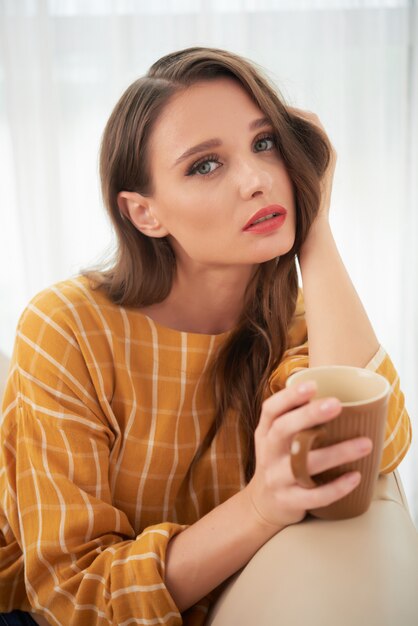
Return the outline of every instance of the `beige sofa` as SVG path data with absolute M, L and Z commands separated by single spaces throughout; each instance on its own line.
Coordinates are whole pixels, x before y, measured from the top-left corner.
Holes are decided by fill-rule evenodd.
M 418 534 L 411 517 L 398 472 L 379 476 L 372 504 L 366 513 L 356 518 L 331 522 L 308 517 L 301 523 L 288 527 L 263 546 L 242 571 L 231 578 L 206 621 L 206 626 L 418 626 Z

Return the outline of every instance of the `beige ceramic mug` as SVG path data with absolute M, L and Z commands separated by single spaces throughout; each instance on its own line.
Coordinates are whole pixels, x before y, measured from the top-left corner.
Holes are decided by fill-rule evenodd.
M 298 371 L 287 379 L 286 387 L 312 380 L 316 382 L 317 388 L 315 398 L 328 397 L 336 397 L 341 401 L 342 411 L 337 417 L 322 425 L 296 433 L 291 443 L 291 464 L 293 473 L 299 485 L 308 488 L 313 488 L 328 482 L 350 471 L 361 471 L 361 480 L 358 486 L 346 496 L 327 506 L 307 511 L 312 515 L 319 518 L 335 520 L 358 516 L 369 508 L 377 480 L 382 455 L 390 391 L 390 384 L 384 377 L 370 370 L 355 367 L 335 365 L 315 367 Z M 310 450 L 331 445 L 361 436 L 369 437 L 373 442 L 373 448 L 370 454 L 358 460 L 335 467 L 311 477 L 307 470 L 307 456 Z

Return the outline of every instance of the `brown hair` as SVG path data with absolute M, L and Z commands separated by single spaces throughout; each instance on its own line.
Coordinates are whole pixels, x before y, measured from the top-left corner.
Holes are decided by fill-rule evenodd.
M 229 410 L 237 410 L 246 433 L 245 476 L 249 481 L 255 469 L 254 436 L 269 378 L 279 363 L 287 347 L 288 333 L 295 309 L 298 292 L 298 282 L 295 258 L 318 211 L 320 196 L 320 180 L 330 160 L 330 147 L 324 134 L 306 120 L 294 114 L 281 98 L 260 69 L 244 58 L 221 49 L 193 47 L 166 55 L 153 64 L 146 75 L 129 86 L 116 104 L 103 133 L 100 156 L 100 172 L 103 198 L 118 238 L 115 257 L 110 267 L 84 273 L 117 304 L 138 307 L 162 301 L 170 292 L 176 265 L 174 253 L 167 238 L 146 237 L 119 210 L 117 196 L 121 190 L 138 192 L 145 196 L 153 194 L 153 183 L 149 165 L 149 139 L 156 121 L 172 96 L 196 82 L 226 76 L 238 81 L 271 122 L 275 131 L 276 142 L 294 187 L 296 211 L 296 234 L 293 248 L 280 258 L 261 263 L 247 288 L 245 306 L 238 323 L 214 359 L 211 372 L 215 403 L 215 418 L 213 426 L 200 450 L 200 455 L 206 449 Z

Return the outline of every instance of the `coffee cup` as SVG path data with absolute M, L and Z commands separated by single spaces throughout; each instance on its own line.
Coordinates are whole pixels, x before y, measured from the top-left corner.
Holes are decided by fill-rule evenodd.
M 298 484 L 307 488 L 313 488 L 329 482 L 348 472 L 357 471 L 361 472 L 361 480 L 358 486 L 348 494 L 330 505 L 309 510 L 308 513 L 319 518 L 333 520 L 344 519 L 361 515 L 369 508 L 378 476 L 382 456 L 390 390 L 390 384 L 384 377 L 370 370 L 356 367 L 339 365 L 327 365 L 300 370 L 289 377 L 286 382 L 286 387 L 298 385 L 309 380 L 315 381 L 317 388 L 314 398 L 331 397 L 339 398 L 342 408 L 341 413 L 333 419 L 323 424 L 297 433 L 292 440 L 290 453 L 292 472 Z M 337 466 L 313 476 L 309 475 L 307 468 L 307 458 L 309 451 L 316 448 L 329 446 L 361 436 L 369 437 L 374 444 L 370 454 L 355 461 Z

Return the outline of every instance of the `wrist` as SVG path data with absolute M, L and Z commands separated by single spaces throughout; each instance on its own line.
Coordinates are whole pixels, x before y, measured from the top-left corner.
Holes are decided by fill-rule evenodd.
M 327 215 L 323 215 L 319 214 L 315 219 L 310 228 L 306 238 L 300 249 L 298 256 L 300 260 L 313 250 L 318 249 L 323 250 L 325 246 L 331 243 L 334 245 L 335 243 L 329 220 Z
M 246 487 L 240 492 L 244 499 L 245 499 L 249 514 L 253 522 L 255 531 L 265 534 L 266 541 L 273 536 L 285 528 L 286 524 L 269 520 L 260 510 L 255 501 L 253 494 L 253 484 L 251 480 Z

